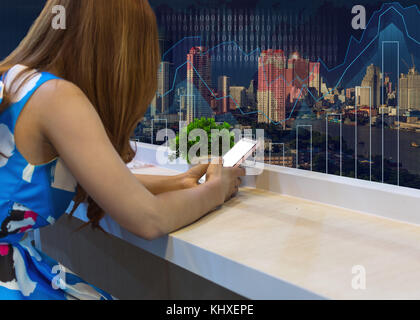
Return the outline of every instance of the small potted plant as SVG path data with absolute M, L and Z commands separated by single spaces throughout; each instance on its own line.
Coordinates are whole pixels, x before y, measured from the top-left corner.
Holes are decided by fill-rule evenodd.
M 193 130 L 200 129 L 206 133 L 207 138 L 208 150 L 207 154 L 201 154 L 202 150 L 200 148 L 195 156 L 196 158 L 208 158 L 212 150 L 212 144 L 219 143 L 219 154 L 211 156 L 223 156 L 223 152 L 227 152 L 229 150 L 223 150 L 223 140 L 226 139 L 229 143 L 229 148 L 233 148 L 235 141 L 235 137 L 233 132 L 230 132 L 231 126 L 229 123 L 225 122 L 221 124 L 216 123 L 214 119 L 202 117 L 201 119 L 196 119 L 181 130 L 176 136 L 176 138 L 170 141 L 169 146 L 172 153 L 169 157 L 170 160 L 174 160 L 181 157 L 186 160 L 189 165 L 194 161 L 190 159 L 189 152 L 192 147 L 198 143 L 200 143 L 200 137 L 190 140 L 190 134 Z M 180 141 L 186 141 L 186 148 L 180 148 Z M 211 136 L 215 129 L 220 134 L 216 136 Z

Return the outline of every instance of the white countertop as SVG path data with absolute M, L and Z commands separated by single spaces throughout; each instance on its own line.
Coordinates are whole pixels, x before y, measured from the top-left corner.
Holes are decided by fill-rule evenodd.
M 160 239 L 149 242 L 141 239 L 123 229 L 107 216 L 102 224 L 105 230 L 118 237 L 245 297 L 253 299 L 318 299 L 322 298 L 341 299 L 420 299 L 420 227 L 415 225 L 311 201 L 252 188 L 243 188 L 235 199 L 191 225 Z M 352 286 L 353 275 L 352 268 L 361 264 L 366 269 L 366 290 L 355 290 Z M 155 167 L 135 170 L 136 173 L 151 174 L 176 174 L 174 170 Z M 85 221 L 84 210 L 79 210 L 75 215 Z

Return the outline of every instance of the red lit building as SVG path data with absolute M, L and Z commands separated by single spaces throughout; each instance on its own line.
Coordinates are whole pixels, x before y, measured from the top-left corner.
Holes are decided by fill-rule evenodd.
M 305 86 L 308 87 L 309 83 L 309 60 L 305 59 L 301 57 L 300 56 L 298 52 L 294 52 L 290 57 L 288 60 L 288 69 L 292 70 L 292 76 L 294 80 L 293 85 L 298 88 L 301 88 Z
M 193 47 L 187 55 L 187 104 L 186 103 L 187 111 L 187 123 L 192 122 L 194 118 L 197 118 L 201 116 L 200 111 L 202 109 L 210 109 L 212 98 L 212 94 L 209 89 L 211 86 L 211 61 L 208 53 L 204 47 Z M 207 106 L 201 105 L 203 104 L 207 104 Z
M 315 89 L 315 93 L 313 90 L 312 93 L 315 96 L 320 94 L 321 81 L 320 78 L 320 63 L 318 62 L 309 62 L 309 81 L 308 85 L 312 90 Z
M 262 52 L 259 58 L 258 69 L 258 88 L 257 99 L 259 115 L 258 116 L 258 122 L 261 123 L 282 122 L 284 127 L 286 116 L 286 83 L 285 79 L 286 75 L 286 59 L 282 50 L 274 50 L 270 49 L 262 51 Z
M 286 72 L 286 97 L 289 103 L 293 103 L 298 97 L 303 98 L 307 93 L 309 89 L 311 92 L 316 98 L 320 91 L 320 62 L 311 62 L 307 59 L 301 58 L 298 52 L 294 52 L 288 60 L 288 64 Z

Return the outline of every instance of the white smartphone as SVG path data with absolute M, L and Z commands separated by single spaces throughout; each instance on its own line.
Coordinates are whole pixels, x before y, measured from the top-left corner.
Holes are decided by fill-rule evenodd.
M 228 151 L 223 157 L 223 167 L 237 167 L 241 165 L 246 159 L 250 157 L 257 148 L 258 144 L 258 141 L 246 138 L 243 138 L 235 144 L 233 148 Z M 204 175 L 199 181 L 200 184 L 206 182 L 206 175 Z

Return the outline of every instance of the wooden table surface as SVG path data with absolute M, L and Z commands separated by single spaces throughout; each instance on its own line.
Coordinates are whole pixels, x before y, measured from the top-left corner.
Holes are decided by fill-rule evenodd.
M 420 299 L 420 227 L 357 212 L 250 188 L 243 188 L 237 197 L 218 210 L 206 216 L 195 223 L 170 235 L 170 236 L 264 273 L 276 279 L 280 279 L 327 298 L 340 299 L 384 299 L 389 298 Z M 366 289 L 354 289 L 352 285 L 353 278 L 362 275 L 352 273 L 354 266 L 363 266 L 366 273 Z

